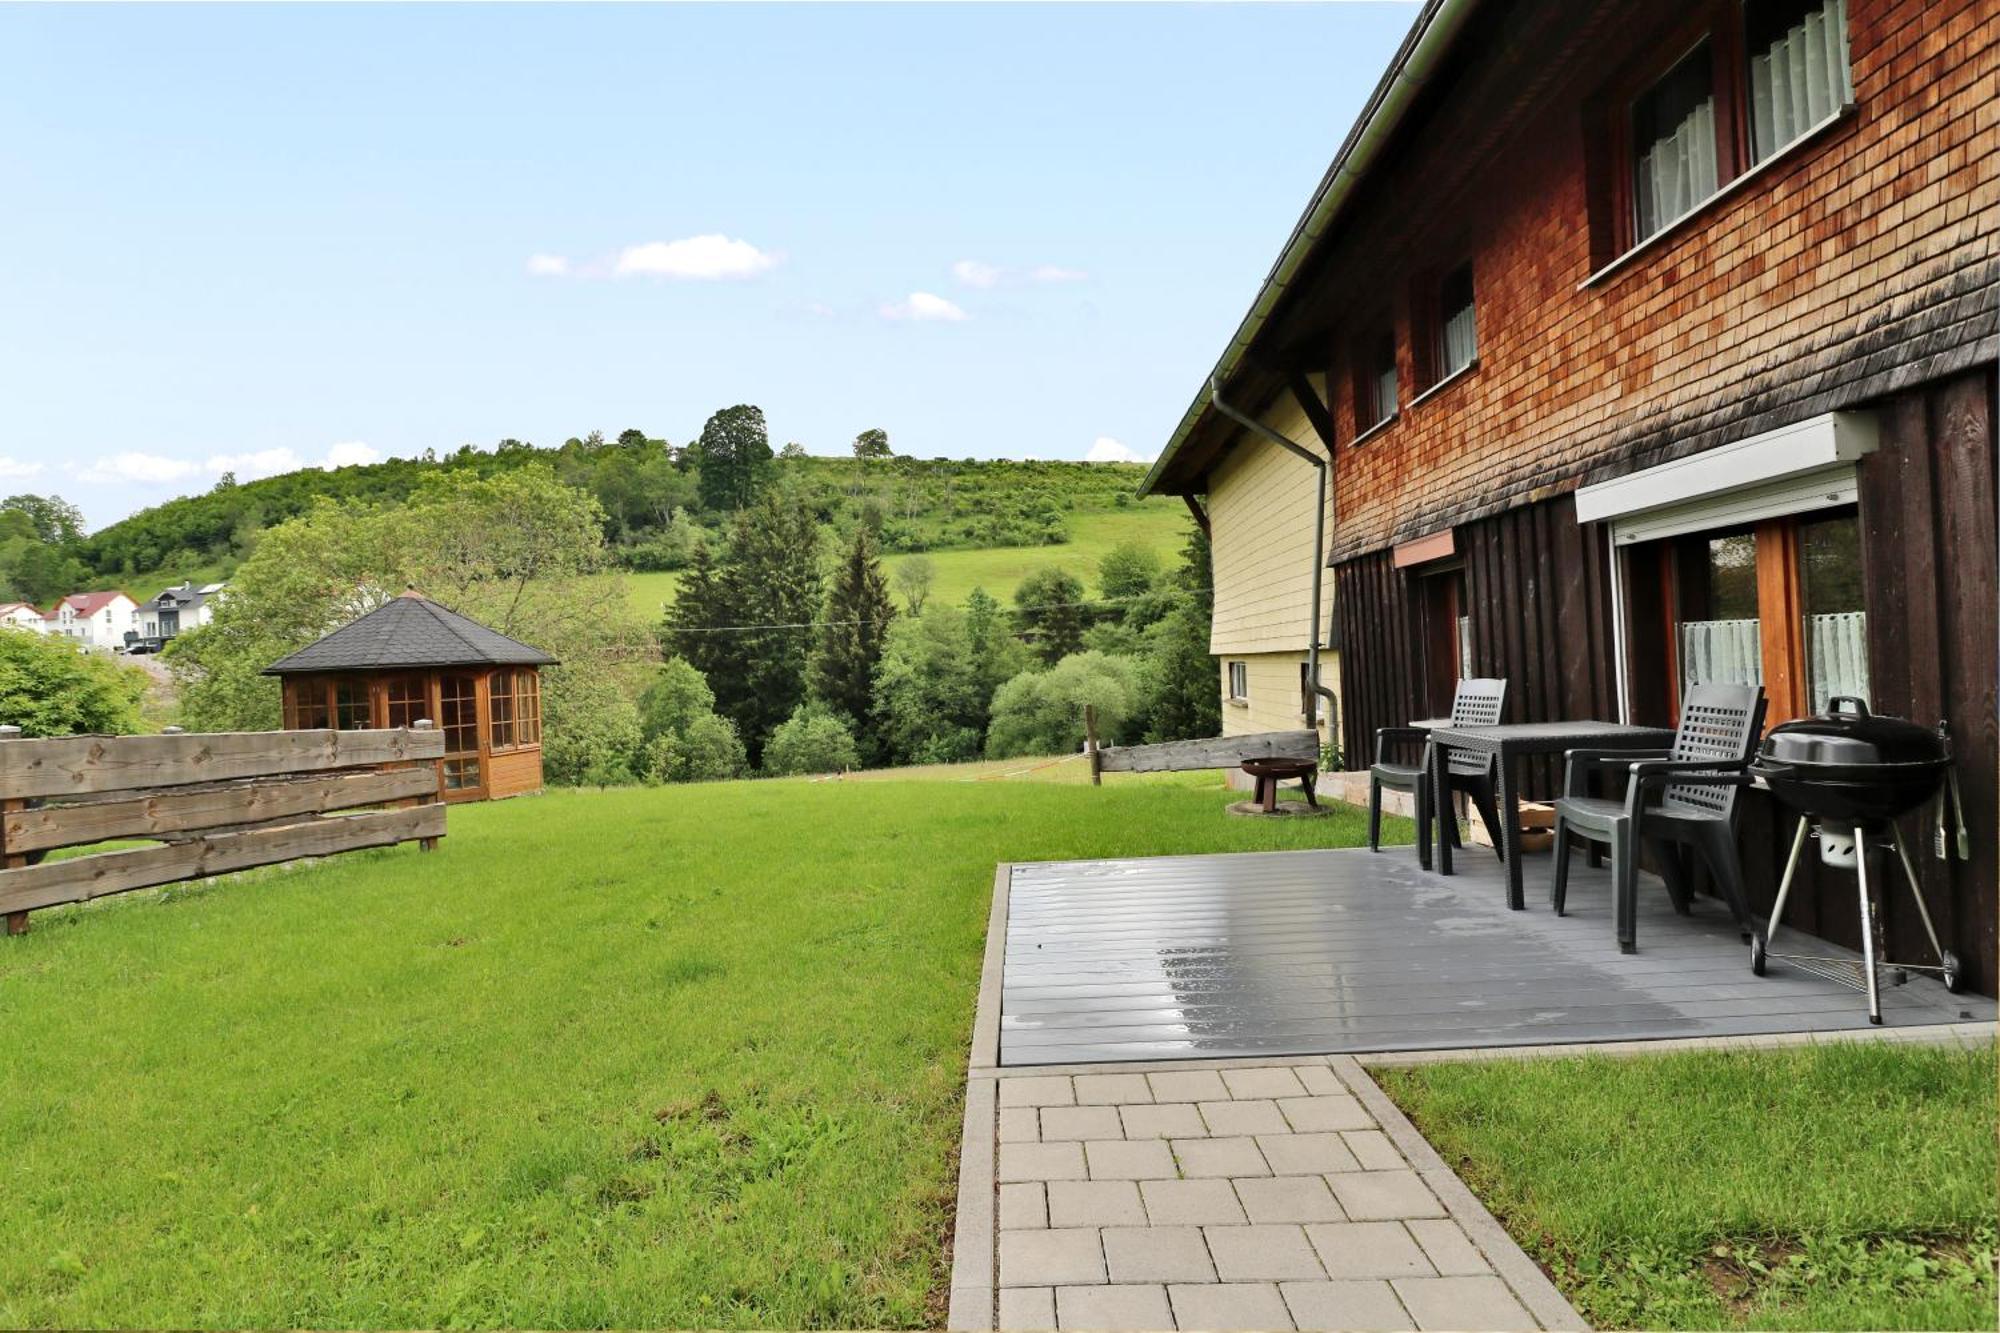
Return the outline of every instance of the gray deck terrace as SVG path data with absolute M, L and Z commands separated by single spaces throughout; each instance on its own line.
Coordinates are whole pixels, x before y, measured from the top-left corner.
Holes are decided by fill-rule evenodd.
M 1829 1031 L 1868 1026 L 1863 995 L 1775 960 L 1767 977 L 1752 976 L 1746 947 L 1721 903 L 1698 897 L 1692 917 L 1677 917 L 1656 880 L 1642 886 L 1637 955 L 1620 955 L 1613 937 L 1608 874 L 1575 858 L 1568 917 L 1557 918 L 1547 905 L 1548 855 L 1526 859 L 1527 911 L 1507 910 L 1503 874 L 1489 850 L 1467 847 L 1450 879 L 1420 869 L 1408 847 L 1375 854 L 1359 849 L 1014 864 L 1009 872 L 999 1049 L 1001 1066 L 1423 1050 Z M 1992 1021 L 1993 1000 L 1949 993 L 1934 980 L 1914 974 L 1906 985 L 1884 987 L 1884 1023 L 1891 1027 Z M 1841 956 L 1837 947 L 1790 933 L 1779 947 Z

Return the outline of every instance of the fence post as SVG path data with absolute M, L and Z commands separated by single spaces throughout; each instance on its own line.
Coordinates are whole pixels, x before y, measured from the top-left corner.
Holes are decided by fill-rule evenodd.
M 26 909 L 6 913 L 6 932 L 10 935 L 25 935 L 29 928 L 29 913 Z M 17 811 L 26 808 L 28 802 L 22 798 L 8 797 L 0 800 L 0 813 Z M 0 854 L 0 863 L 10 869 L 26 865 L 26 856 L 11 853 Z M 0 726 L 0 741 L 17 740 L 22 737 L 22 729 L 15 725 Z M 0 852 L 4 852 L 5 826 L 0 823 Z
M 412 807 L 435 803 L 441 798 L 440 790 L 443 779 L 441 764 L 433 766 L 438 780 L 429 795 L 413 799 L 410 803 Z M 434 723 L 429 718 L 422 718 L 414 721 L 410 726 L 413 731 L 428 732 L 434 728 Z M 420 850 L 424 852 L 435 851 L 438 839 L 434 838 L 422 838 L 418 840 Z
M 1092 784 L 1101 786 L 1101 760 L 1094 705 L 1086 704 L 1084 708 L 1084 718 L 1086 733 L 1086 743 L 1090 767 Z

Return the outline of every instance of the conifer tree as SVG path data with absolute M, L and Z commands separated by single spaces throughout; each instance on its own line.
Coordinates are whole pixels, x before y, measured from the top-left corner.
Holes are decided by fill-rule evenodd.
M 842 560 L 827 599 L 823 622 L 811 664 L 812 694 L 846 716 L 854 729 L 864 763 L 880 762 L 882 747 L 877 729 L 872 723 L 874 690 L 888 626 L 895 614 L 886 578 L 866 528 L 857 529 L 852 547 Z

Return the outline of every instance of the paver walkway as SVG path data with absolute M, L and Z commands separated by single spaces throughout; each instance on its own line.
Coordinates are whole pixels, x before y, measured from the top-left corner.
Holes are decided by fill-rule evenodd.
M 1583 1327 L 1582 1320 L 1349 1056 L 1258 1064 L 1234 1062 L 1135 1072 L 974 1076 L 969 1094 L 966 1172 L 952 1295 L 952 1328 L 1055 1329 L 1522 1329 Z M 974 1181 L 994 1182 L 985 1199 Z

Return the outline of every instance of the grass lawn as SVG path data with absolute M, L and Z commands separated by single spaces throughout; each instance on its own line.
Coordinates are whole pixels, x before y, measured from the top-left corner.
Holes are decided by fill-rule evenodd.
M 1595 1326 L 1649 1328 L 1995 1328 L 1995 1052 L 1838 1043 L 1783 1051 L 1675 1053 L 1652 1057 L 1479 1062 L 1378 1071 L 1385 1088 Z
M 399 848 L 37 915 L 30 935 L 0 939 L 0 1326 L 917 1326 L 940 1323 L 964 1072 L 994 862 L 1020 859 L 1296 848 L 1361 842 L 1360 814 L 1281 824 L 1228 818 L 1213 774 L 1084 786 L 1013 782 L 763 782 L 584 792 L 457 808 L 438 852 Z
M 1059 565 L 1083 580 L 1091 597 L 1097 597 L 1097 562 L 1117 543 L 1128 540 L 1142 541 L 1157 550 L 1164 569 L 1174 568 L 1192 521 L 1180 503 L 1154 500 L 1119 509 L 1082 511 L 1069 514 L 1070 541 L 1059 545 L 942 550 L 925 553 L 935 569 L 932 597 L 944 604 L 960 605 L 974 587 L 982 587 L 1004 604 L 1010 604 L 1014 587 L 1032 571 Z M 664 603 L 673 600 L 681 575 L 677 572 L 626 574 L 628 601 L 634 611 L 649 621 L 659 618 Z M 889 555 L 883 562 L 891 570 L 908 555 Z

